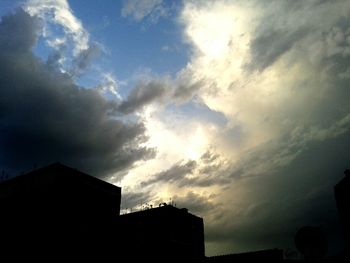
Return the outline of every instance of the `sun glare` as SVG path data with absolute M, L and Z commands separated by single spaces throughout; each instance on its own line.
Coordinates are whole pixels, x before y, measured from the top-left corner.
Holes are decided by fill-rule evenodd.
M 246 32 L 245 23 L 245 16 L 243 10 L 234 7 L 228 8 L 219 4 L 213 6 L 217 12 L 200 12 L 191 8 L 190 4 L 186 12 L 184 12 L 184 17 L 189 17 L 191 22 L 186 31 L 188 37 L 191 42 L 193 42 L 200 52 L 208 58 L 216 60 L 221 59 L 231 53 L 230 49 L 235 49 L 235 53 L 241 53 L 241 49 L 245 48 L 246 41 L 243 41 L 242 37 L 245 37 Z
M 208 143 L 207 139 L 203 130 L 199 125 L 195 130 L 193 134 L 189 137 L 185 144 L 186 145 L 185 150 L 185 155 L 188 159 L 193 160 L 198 160 L 203 153 L 204 153 Z

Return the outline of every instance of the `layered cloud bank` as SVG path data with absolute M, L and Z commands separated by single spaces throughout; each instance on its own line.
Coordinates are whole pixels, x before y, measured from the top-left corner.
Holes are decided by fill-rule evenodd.
M 177 76 L 174 94 L 183 94 L 182 102 L 187 100 L 188 104 L 155 110 L 150 106 L 151 115 L 145 114 L 150 134 L 150 144 L 158 149 L 158 159 L 150 161 L 139 170 L 133 170 L 129 178 L 140 180 L 143 187 L 157 187 L 157 195 L 175 197 L 184 205 L 204 199 L 206 204 L 194 210 L 205 217 L 207 224 L 207 251 L 214 254 L 282 246 L 293 248 L 293 237 L 297 229 L 304 224 L 323 225 L 329 236 L 332 249 L 341 247 L 338 242 L 339 231 L 332 187 L 342 176 L 342 172 L 350 162 L 346 147 L 349 142 L 350 115 L 349 94 L 349 19 L 350 5 L 345 1 L 290 1 L 186 1 L 178 19 L 184 30 L 184 39 L 192 48 L 190 62 Z M 160 172 L 154 173 L 155 167 Z

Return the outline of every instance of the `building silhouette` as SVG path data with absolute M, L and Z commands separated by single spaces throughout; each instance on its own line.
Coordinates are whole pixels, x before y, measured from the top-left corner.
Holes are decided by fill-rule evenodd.
M 0 183 L 0 241 L 0 255 L 13 249 L 17 252 L 29 252 L 33 254 L 34 258 L 44 252 L 52 255 L 75 256 L 80 259 L 103 258 L 107 260 L 111 257 L 117 262 L 124 262 L 123 259 L 134 260 L 164 260 L 168 262 L 189 259 L 193 261 L 201 261 L 204 257 L 204 232 L 203 219 L 189 213 L 184 209 L 179 209 L 169 205 L 120 216 L 121 188 L 108 183 L 59 163 L 48 166 L 8 180 Z
M 294 239 L 296 247 L 306 260 L 318 260 L 318 261 L 326 257 L 328 247 L 328 243 L 325 235 L 323 232 L 321 227 L 315 226 L 302 226 L 297 232 Z
M 118 232 L 122 234 L 123 243 L 120 245 L 127 254 L 131 254 L 130 248 L 135 249 L 139 254 L 135 257 L 142 256 L 167 262 L 173 260 L 188 260 L 192 261 L 204 259 L 205 255 L 204 246 L 204 230 L 203 219 L 194 215 L 189 213 L 186 209 L 180 209 L 170 205 L 164 205 L 159 207 L 145 210 L 133 213 L 126 214 L 119 217 L 119 225 L 122 229 Z
M 340 219 L 343 225 L 345 237 L 347 244 L 347 250 L 349 254 L 350 248 L 350 172 L 348 169 L 344 171 L 345 176 L 340 182 L 335 185 L 334 189 L 337 208 Z
M 16 247 L 16 251 L 30 251 L 35 254 L 41 251 L 60 254 L 81 253 L 91 248 L 96 249 L 108 244 L 107 239 L 112 236 L 107 226 L 119 215 L 121 195 L 121 188 L 108 183 L 74 169 L 70 168 L 59 163 L 56 163 L 48 166 L 8 180 L 0 183 L 0 215 L 1 237 L 0 252 L 4 252 Z
M 204 246 L 204 226 L 203 219 L 188 212 L 186 208 L 180 209 L 164 203 L 158 207 L 127 214 L 120 216 L 121 188 L 59 163 L 55 163 L 50 165 L 7 180 L 0 183 L 0 260 L 9 257 L 25 256 L 25 260 L 32 259 L 43 259 L 50 262 L 52 259 L 71 260 L 108 261 L 121 262 L 147 262 L 151 261 L 172 262 L 252 262 L 256 261 L 281 262 L 289 262 L 283 258 L 283 249 L 271 249 L 245 253 L 206 257 Z M 347 169 L 346 177 L 334 187 L 337 206 L 341 218 L 344 224 L 345 233 L 349 243 L 349 221 L 350 177 Z M 344 254 L 321 261 L 328 262 L 347 262 L 348 255 Z

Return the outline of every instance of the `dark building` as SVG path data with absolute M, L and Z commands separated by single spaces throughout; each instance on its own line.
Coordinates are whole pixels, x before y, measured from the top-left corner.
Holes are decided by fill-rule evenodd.
M 152 258 L 166 262 L 180 260 L 185 261 L 192 260 L 191 261 L 201 260 L 205 258 L 204 243 L 204 230 L 203 219 L 192 214 L 188 213 L 187 209 L 180 209 L 170 205 L 162 205 L 160 207 L 141 211 L 120 216 L 119 221 L 120 231 L 123 241 L 121 245 L 124 252 L 132 257 Z M 136 255 L 130 248 L 138 253 Z
M 111 235 L 108 227 L 119 214 L 121 195 L 121 188 L 105 182 L 89 175 L 63 165 L 56 163 L 0 183 L 0 208 L 1 244 L 2 252 L 6 248 L 15 247 L 19 249 L 30 248 L 34 250 L 38 248 L 54 252 L 63 252 L 84 250 L 89 247 L 102 246 L 104 241 Z
M 327 239 L 321 227 L 315 226 L 302 226 L 297 232 L 294 239 L 296 247 L 306 260 L 321 260 L 325 258 L 327 253 L 328 245 Z
M 89 217 L 90 218 L 99 215 L 107 216 L 113 214 L 119 214 L 121 195 L 121 188 L 103 181 L 92 176 L 58 163 L 56 163 L 45 167 L 8 180 L 0 183 L 0 209 L 11 209 L 15 213 L 24 213 L 28 216 L 28 211 L 34 211 L 38 212 L 43 211 L 47 214 L 51 213 L 60 214 L 64 212 L 69 215 Z
M 0 183 L 0 257 L 9 251 L 16 251 L 11 255 L 31 253 L 34 259 L 42 253 L 72 258 L 72 254 L 78 259 L 107 259 L 111 257 L 117 262 L 124 262 L 133 259 L 145 260 L 160 259 L 168 262 L 189 259 L 193 262 L 204 259 L 204 234 L 203 219 L 189 213 L 184 209 L 179 209 L 169 205 L 128 214 L 120 216 L 121 188 L 108 183 L 59 163 L 48 166 L 8 180 Z
M 334 189 L 335 193 L 335 196 L 338 212 L 343 225 L 345 231 L 344 232 L 346 236 L 347 245 L 347 249 L 349 252 L 350 248 L 350 171 L 347 170 L 344 172 L 345 176 L 339 183 L 335 185 Z

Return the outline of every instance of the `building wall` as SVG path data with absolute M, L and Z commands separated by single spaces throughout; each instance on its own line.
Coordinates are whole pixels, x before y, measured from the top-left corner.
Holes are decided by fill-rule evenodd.
M 339 216 L 343 224 L 344 230 L 344 234 L 345 233 L 348 246 L 348 250 L 350 250 L 350 175 L 348 175 L 334 187 L 335 193 L 335 195 Z
M 125 248 L 124 252 L 131 254 L 128 248 L 132 248 L 139 253 L 148 258 L 162 258 L 170 256 L 174 259 L 197 259 L 204 258 L 205 254 L 204 247 L 204 230 L 203 219 L 188 213 L 187 210 L 179 209 L 172 206 L 163 206 L 165 207 L 156 208 L 143 211 L 120 216 L 120 221 L 119 226 L 121 227 L 120 231 Z
M 57 249 L 56 252 L 72 250 L 88 246 L 92 248 L 107 246 L 110 226 L 119 215 L 121 192 L 120 188 L 60 164 L 46 167 L 4 182 L 0 183 L 0 214 L 1 240 L 0 249 L 15 246 L 23 249 L 27 247 L 35 248 L 42 247 L 49 249 Z

